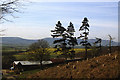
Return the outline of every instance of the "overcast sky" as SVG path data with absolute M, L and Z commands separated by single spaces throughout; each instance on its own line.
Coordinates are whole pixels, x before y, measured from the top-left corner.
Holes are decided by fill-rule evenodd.
M 18 17 L 20 18 L 13 19 L 9 18 L 14 21 L 12 22 L 6 22 L 1 26 L 5 29 L 7 29 L 5 32 L 5 36 L 10 37 L 20 37 L 28 39 L 39 39 L 49 37 L 51 37 L 51 33 L 50 30 L 54 29 L 56 24 L 58 20 L 60 20 L 63 26 L 66 27 L 68 26 L 70 21 L 72 22 L 74 26 L 76 31 L 75 36 L 78 37 L 80 33 L 78 30 L 84 17 L 86 17 L 89 19 L 90 29 L 90 33 L 89 37 L 90 39 L 92 38 L 99 37 L 103 39 L 109 39 L 108 36 L 108 34 L 116 38 L 116 42 L 118 38 L 118 2 L 38 2 L 37 0 L 24 6 L 24 8 L 20 11 L 24 12 L 22 13 L 13 14 Z M 34 0 L 30 0 L 32 1 Z

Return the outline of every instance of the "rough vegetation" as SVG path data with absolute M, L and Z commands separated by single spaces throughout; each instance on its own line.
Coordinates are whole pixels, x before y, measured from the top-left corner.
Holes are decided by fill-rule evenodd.
M 80 61 L 70 62 L 66 64 L 62 64 L 57 66 L 42 70 L 33 75 L 31 75 L 27 78 L 118 78 L 120 75 L 120 71 L 119 69 L 120 65 L 118 61 L 119 61 L 120 54 L 117 53 L 119 52 L 114 52 L 114 53 L 101 56 L 87 60 Z

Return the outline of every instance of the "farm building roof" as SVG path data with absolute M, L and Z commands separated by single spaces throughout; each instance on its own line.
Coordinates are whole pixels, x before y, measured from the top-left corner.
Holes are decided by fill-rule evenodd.
M 13 64 L 14 62 L 17 66 L 18 63 L 21 63 L 23 65 L 39 65 L 41 63 L 38 61 L 14 61 Z M 51 61 L 42 61 L 43 66 L 44 65 L 47 64 L 51 64 L 53 62 Z

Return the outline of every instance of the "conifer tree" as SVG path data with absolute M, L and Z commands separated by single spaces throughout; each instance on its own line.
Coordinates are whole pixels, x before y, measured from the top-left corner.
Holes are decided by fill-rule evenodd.
M 52 43 L 55 44 L 55 48 L 58 48 L 53 52 L 58 52 L 58 51 L 62 52 L 66 59 L 67 59 L 68 54 L 69 52 L 69 56 L 72 58 L 73 58 L 75 54 L 74 47 L 77 43 L 77 41 L 76 37 L 73 37 L 74 35 L 75 30 L 73 25 L 71 21 L 70 24 L 66 30 L 62 25 L 60 21 L 58 21 L 58 23 L 56 25 L 55 30 L 51 30 L 52 33 L 53 31 L 53 35 L 51 35 L 54 39 L 56 37 L 57 38 L 61 38 L 56 40 Z
M 68 35 L 66 32 L 66 30 L 62 25 L 60 21 L 58 21 L 58 23 L 56 25 L 55 30 L 51 30 L 52 33 L 53 31 L 53 35 L 50 35 L 54 38 L 61 38 L 56 40 L 52 43 L 55 44 L 55 47 L 53 47 L 58 49 L 53 52 L 58 52 L 59 51 L 63 53 L 66 59 L 67 59 L 67 53 L 66 55 L 67 51 L 68 48 L 67 47 L 67 42 L 66 42 Z
M 76 37 L 73 37 L 74 35 L 75 30 L 73 25 L 71 21 L 70 24 L 67 29 L 67 32 L 69 36 L 68 37 L 68 44 L 71 49 L 69 51 L 69 55 L 72 60 L 75 56 L 75 53 L 74 46 L 78 44 L 77 41 Z
M 102 39 L 100 38 L 96 38 L 96 41 L 92 44 L 94 44 L 96 49 L 97 49 L 97 55 L 101 55 L 100 54 L 102 50 L 102 43 L 101 45 Z
M 82 22 L 82 25 L 79 30 L 80 31 L 83 33 L 79 35 L 81 36 L 78 37 L 78 39 L 81 38 L 83 40 L 79 43 L 85 47 L 85 59 L 87 59 L 87 50 L 91 45 L 88 41 L 89 29 L 88 18 L 87 20 L 86 16 Z

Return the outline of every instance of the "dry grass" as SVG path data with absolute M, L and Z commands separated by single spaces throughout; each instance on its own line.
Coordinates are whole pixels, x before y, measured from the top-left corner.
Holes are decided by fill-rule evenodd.
M 118 61 L 119 61 L 120 55 L 119 56 L 118 52 L 114 52 L 116 53 L 112 53 L 110 56 L 109 54 L 101 56 L 87 60 L 72 62 L 71 62 L 67 64 L 63 64 L 53 67 L 43 70 L 40 70 L 42 71 L 36 73 L 36 74 L 28 76 L 28 78 L 72 78 L 70 77 L 75 78 L 118 78 L 116 77 L 120 76 L 119 71 L 120 73 L 119 69 L 120 65 Z

